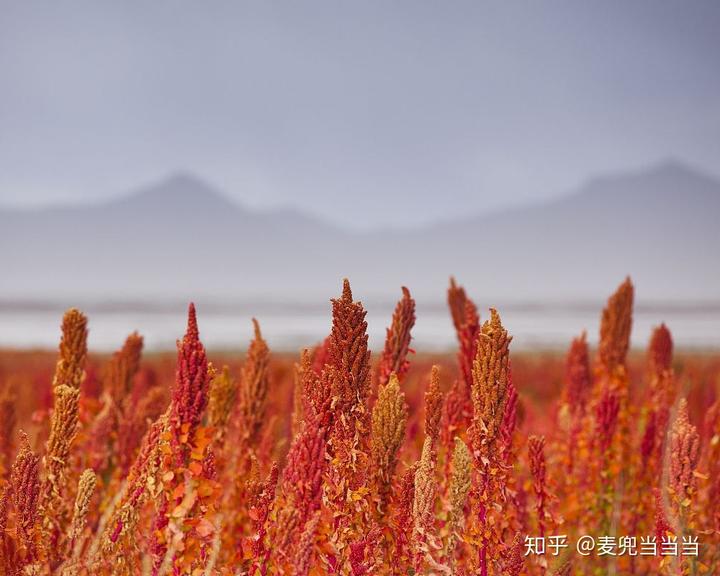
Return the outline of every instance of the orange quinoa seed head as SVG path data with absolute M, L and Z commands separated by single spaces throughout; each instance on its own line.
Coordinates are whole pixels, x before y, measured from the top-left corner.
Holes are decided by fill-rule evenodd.
M 59 349 L 59 357 L 53 382 L 53 386 L 64 385 L 79 389 L 83 377 L 87 352 L 87 319 L 85 315 L 74 307 L 64 313 L 62 324 L 62 334 Z
M 601 320 L 599 349 L 598 349 L 600 364 L 606 374 L 612 374 L 618 366 L 624 365 L 629 347 L 632 324 L 632 313 L 634 297 L 634 287 L 629 277 L 618 287 L 614 294 L 609 299 L 607 305 L 603 311 Z
M 378 365 L 378 385 L 384 385 L 390 377 L 390 373 L 395 373 L 398 379 L 402 380 L 409 367 L 408 355 L 410 351 L 411 331 L 415 323 L 415 302 L 407 288 L 402 286 L 403 296 L 396 306 L 392 318 L 391 326 L 387 329 L 384 349 Z

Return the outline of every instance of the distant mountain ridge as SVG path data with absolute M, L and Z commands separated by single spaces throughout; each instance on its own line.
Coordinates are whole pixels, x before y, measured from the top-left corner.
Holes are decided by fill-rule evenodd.
M 308 215 L 290 210 L 255 212 L 235 203 L 207 183 L 189 174 L 180 174 L 116 199 L 96 204 L 24 210 L 0 209 L 0 298 L 164 298 L 261 297 L 274 300 L 311 299 L 335 294 L 342 276 L 350 277 L 359 296 L 396 295 L 400 285 L 408 285 L 414 293 L 435 299 L 442 298 L 448 275 L 455 274 L 480 301 L 602 298 L 628 273 L 636 281 L 639 298 L 671 300 L 711 299 L 720 297 L 720 225 L 720 182 L 677 162 L 667 162 L 647 170 L 595 179 L 579 189 L 577 193 L 544 203 L 410 229 L 349 232 Z

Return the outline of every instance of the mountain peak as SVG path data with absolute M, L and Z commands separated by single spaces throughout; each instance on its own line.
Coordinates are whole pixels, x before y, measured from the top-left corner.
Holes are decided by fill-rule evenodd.
M 225 208 L 238 208 L 238 206 L 211 184 L 190 172 L 179 171 L 169 175 L 163 179 L 147 185 L 119 200 L 120 203 L 142 204 L 166 209 L 170 208 L 177 209 L 178 207 L 206 211 L 213 206 Z
M 607 200 L 614 194 L 620 194 L 626 197 L 644 198 L 648 200 L 658 200 L 662 198 L 678 197 L 684 194 L 698 194 L 708 197 L 716 197 L 720 183 L 715 177 L 676 158 L 669 158 L 662 161 L 640 169 L 596 177 L 588 181 L 580 190 L 580 196 L 591 196 L 601 200 Z
M 159 181 L 159 185 L 168 185 L 180 187 L 188 187 L 201 188 L 209 190 L 215 190 L 211 184 L 197 175 L 191 172 L 182 170 L 178 170 L 168 175 Z
M 271 293 L 288 302 L 302 294 L 330 294 L 337 279 L 351 274 L 359 293 L 383 295 L 389 286 L 412 285 L 416 294 L 444 294 L 446 277 L 456 273 L 468 287 L 492 299 L 599 298 L 630 271 L 643 298 L 688 300 L 718 298 L 720 279 L 712 249 L 720 244 L 716 216 L 720 211 L 720 183 L 698 171 L 675 162 L 665 162 L 655 167 L 599 179 L 587 195 L 582 191 L 548 203 L 412 231 L 394 230 L 355 235 L 288 212 L 242 210 L 204 181 L 186 173 L 173 174 L 130 195 L 109 203 L 6 214 L 0 225 L 0 245 L 14 248 L 1 253 L 2 295 L 86 295 L 98 298 L 178 295 L 185 300 L 204 296 L 255 297 Z
M 668 180 L 674 183 L 693 180 L 694 181 L 701 181 L 705 183 L 711 182 L 717 182 L 714 178 L 702 170 L 695 167 L 677 158 L 670 157 L 650 167 L 639 174 L 663 180 Z
M 669 173 L 697 173 L 697 171 L 688 164 L 679 158 L 670 156 L 659 161 L 650 167 L 648 171 L 652 172 Z

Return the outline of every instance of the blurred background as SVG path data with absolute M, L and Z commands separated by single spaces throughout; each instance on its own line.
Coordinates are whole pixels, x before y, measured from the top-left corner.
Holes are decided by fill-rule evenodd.
M 258 317 L 271 346 L 293 350 L 322 338 L 330 328 L 329 299 L 339 294 L 344 276 L 368 309 L 372 344 L 379 347 L 402 284 L 418 299 L 417 348 L 440 351 L 454 345 L 454 332 L 444 304 L 449 275 L 455 275 L 482 309 L 498 307 L 517 347 L 561 347 L 584 328 L 594 341 L 603 301 L 628 274 L 636 284 L 635 345 L 645 345 L 652 325 L 667 322 L 679 347 L 720 347 L 720 33 L 720 4 L 712 1 L 508 2 L 97 2 L 0 2 L 0 347 L 55 347 L 62 309 L 75 305 L 90 314 L 90 348 L 112 350 L 135 328 L 145 335 L 149 348 L 170 348 L 182 332 L 186 302 L 196 300 L 204 342 L 213 347 L 242 348 L 251 333 L 250 316 Z

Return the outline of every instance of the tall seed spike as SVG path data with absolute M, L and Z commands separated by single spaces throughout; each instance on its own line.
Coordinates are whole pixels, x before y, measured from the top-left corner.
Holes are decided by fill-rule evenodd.
M 398 379 L 402 380 L 409 367 L 407 358 L 410 351 L 410 344 L 412 339 L 411 331 L 415 323 L 415 302 L 412 298 L 408 289 L 402 286 L 403 296 L 398 302 L 394 310 L 390 327 L 387 328 L 384 349 L 378 364 L 378 385 L 383 385 L 387 383 L 391 373 L 395 373 Z
M 430 379 L 428 388 L 425 393 L 425 434 L 431 438 L 436 443 L 440 433 L 440 421 L 442 414 L 442 410 L 444 397 L 440 388 L 440 369 L 438 365 L 433 365 L 431 371 Z
M 75 543 L 81 536 L 86 524 L 87 515 L 89 510 L 90 501 L 94 493 L 96 487 L 97 477 L 92 469 L 86 469 L 82 474 L 78 482 L 78 488 L 75 502 L 73 518 L 71 524 L 70 533 L 71 542 Z
M 35 533 L 40 493 L 39 456 L 32 451 L 27 435 L 22 431 L 20 449 L 12 468 L 11 479 L 13 502 L 16 512 L 16 529 L 17 541 L 25 549 L 25 556 L 28 563 L 34 560 L 36 555 Z
M 349 279 L 347 278 L 343 278 L 342 300 L 349 303 L 353 301 L 353 297 L 351 289 Z
M 634 296 L 634 287 L 628 276 L 610 298 L 602 314 L 600 332 L 600 339 L 598 351 L 600 365 L 607 374 L 611 374 L 617 367 L 624 365 L 629 347 L 632 324 L 632 316 Z
M 393 372 L 388 383 L 380 388 L 377 401 L 372 412 L 372 435 L 371 439 L 373 462 L 377 476 L 379 508 L 383 512 L 397 461 L 397 455 L 404 439 L 408 413 L 408 409 L 403 391 L 401 392 L 397 377 Z
M 59 356 L 53 381 L 53 387 L 63 384 L 79 389 L 83 377 L 87 352 L 87 319 L 85 315 L 74 307 L 65 312 L 62 323 L 62 334 L 59 347 Z

